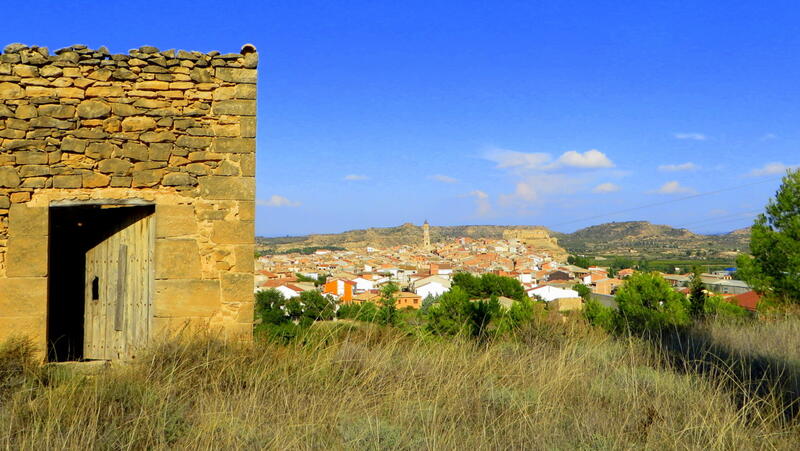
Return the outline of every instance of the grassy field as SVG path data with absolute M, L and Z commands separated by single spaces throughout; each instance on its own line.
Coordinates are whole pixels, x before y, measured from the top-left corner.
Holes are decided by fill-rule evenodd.
M 395 329 L 357 323 L 316 325 L 305 339 L 288 345 L 265 342 L 232 345 L 201 334 L 161 343 L 136 363 L 119 365 L 89 378 L 56 368 L 40 368 L 28 361 L 31 352 L 21 343 L 7 343 L 0 352 L 0 445 L 16 449 L 153 449 L 165 448 L 380 449 L 615 449 L 632 448 L 791 449 L 800 439 L 800 427 L 785 418 L 773 397 L 739 397 L 722 376 L 702 375 L 669 366 L 654 346 L 636 339 L 614 339 L 577 322 L 539 321 L 515 337 L 480 345 L 466 340 L 408 336 Z

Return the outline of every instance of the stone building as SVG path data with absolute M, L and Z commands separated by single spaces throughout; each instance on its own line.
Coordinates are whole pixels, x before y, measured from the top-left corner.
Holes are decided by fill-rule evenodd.
M 189 326 L 209 327 L 231 337 L 250 337 L 253 315 L 256 88 L 257 50 L 246 44 L 239 53 L 164 51 L 148 46 L 123 54 L 111 54 L 104 47 L 94 51 L 79 44 L 50 53 L 46 48 L 11 44 L 0 55 L 0 341 L 12 335 L 28 335 L 50 360 L 133 358 L 144 343 L 160 334 Z

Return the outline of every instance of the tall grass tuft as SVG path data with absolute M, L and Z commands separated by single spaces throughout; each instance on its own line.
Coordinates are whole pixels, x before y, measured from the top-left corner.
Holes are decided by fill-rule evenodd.
M 355 322 L 321 323 L 288 344 L 260 340 L 253 344 L 224 342 L 202 334 L 156 343 L 145 356 L 130 364 L 116 365 L 94 377 L 67 372 L 43 377 L 21 370 L 25 383 L 11 387 L 0 410 L 0 446 L 18 449 L 104 448 L 127 449 L 214 448 L 454 449 L 698 448 L 709 449 L 791 448 L 800 439 L 800 428 L 771 413 L 780 407 L 767 402 L 738 405 L 724 382 L 688 372 L 674 371 L 653 346 L 637 339 L 615 339 L 576 322 L 545 321 L 519 331 L 516 337 L 478 343 L 466 339 L 413 336 L 393 328 Z

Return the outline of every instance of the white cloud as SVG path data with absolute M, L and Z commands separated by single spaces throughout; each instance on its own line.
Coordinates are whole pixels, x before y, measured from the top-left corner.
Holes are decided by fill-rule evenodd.
M 349 174 L 344 177 L 344 180 L 349 181 L 360 181 L 367 180 L 370 178 L 369 177 L 365 175 Z
M 568 151 L 561 155 L 555 164 L 557 165 L 567 166 L 581 168 L 611 168 L 615 166 L 613 162 L 602 152 L 595 149 L 592 149 L 582 153 L 575 151 Z
M 592 169 L 603 168 L 612 168 L 616 166 L 602 151 L 591 149 L 583 153 L 576 151 L 566 151 L 554 161 L 552 155 L 548 153 L 528 153 L 499 149 L 495 149 L 485 153 L 485 158 L 496 163 L 498 168 L 515 168 L 529 170 L 545 171 L 568 167 Z
M 699 169 L 699 166 L 694 163 L 690 162 L 679 164 L 672 164 L 662 165 L 658 167 L 658 170 L 664 172 L 692 171 Z
M 595 187 L 592 191 L 596 193 L 610 193 L 619 191 L 621 188 L 617 185 L 613 183 L 607 182 L 599 185 Z
M 693 133 L 674 133 L 674 137 L 677 139 L 686 140 L 692 140 L 703 141 L 707 140 L 707 136 L 705 134 L 692 132 Z
M 527 153 L 501 149 L 494 149 L 486 153 L 485 158 L 496 163 L 498 168 L 510 168 L 533 169 L 538 170 L 545 169 L 546 165 L 552 160 L 552 156 L 547 153 Z
M 458 181 L 458 179 L 445 175 L 438 174 L 436 175 L 430 176 L 429 179 L 440 182 L 445 183 L 450 183 L 450 184 L 459 182 Z
M 300 206 L 299 202 L 290 201 L 290 200 L 283 196 L 277 195 L 273 195 L 268 199 L 264 200 L 264 199 L 257 200 L 256 204 L 260 206 L 273 207 L 295 207 Z
M 782 163 L 778 162 L 773 162 L 765 165 L 761 168 L 756 169 L 752 170 L 749 174 L 751 176 L 782 175 L 786 173 L 789 169 L 795 169 L 799 167 L 798 165 L 786 165 Z
M 475 197 L 476 207 L 476 214 L 479 216 L 487 216 L 492 213 L 492 209 L 488 194 L 482 191 L 478 190 L 474 190 L 469 193 L 469 196 Z
M 661 186 L 659 189 L 649 192 L 656 194 L 695 194 L 696 192 L 694 189 L 680 185 L 679 181 L 670 181 Z
M 778 137 L 776 134 L 770 133 L 766 133 L 759 139 L 762 141 L 767 141 L 771 140 L 778 139 Z

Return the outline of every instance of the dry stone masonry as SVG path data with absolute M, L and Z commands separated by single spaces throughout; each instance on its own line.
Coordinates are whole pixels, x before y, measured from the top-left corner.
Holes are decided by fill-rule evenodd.
M 122 54 L 111 54 L 104 46 L 94 51 L 81 44 L 50 52 L 47 48 L 10 44 L 0 55 L 0 339 L 20 333 L 32 336 L 41 347 L 46 347 L 48 303 L 48 212 L 56 202 L 112 202 L 136 200 L 155 205 L 154 269 L 152 327 L 153 331 L 195 323 L 220 328 L 226 332 L 247 335 L 251 331 L 254 239 L 256 84 L 258 56 L 253 46 L 247 45 L 238 53 L 163 51 L 147 46 Z

